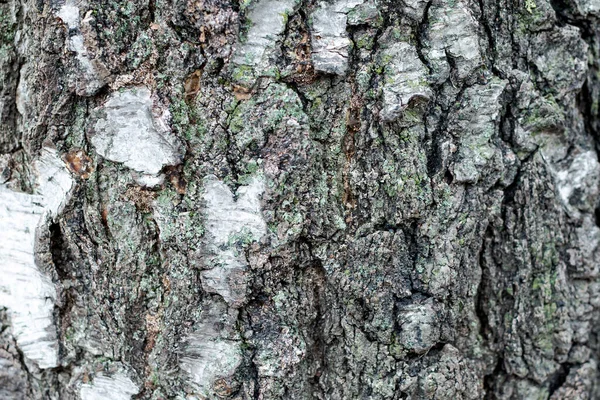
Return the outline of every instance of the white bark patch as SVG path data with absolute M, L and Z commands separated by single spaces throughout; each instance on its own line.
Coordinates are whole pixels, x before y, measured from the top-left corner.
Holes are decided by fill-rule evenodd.
M 293 12 L 295 0 L 259 0 L 250 10 L 247 18 L 251 24 L 247 34 L 246 40 L 236 53 L 234 58 L 234 62 L 239 65 L 256 66 L 263 60 L 263 57 L 268 50 L 274 47 L 279 36 L 284 32 L 287 16 Z
M 241 306 L 246 298 L 246 280 L 245 273 L 247 262 L 242 252 L 237 251 L 234 244 L 237 240 L 249 241 L 258 240 L 266 233 L 266 224 L 261 214 L 260 205 L 260 197 L 264 191 L 264 180 L 255 176 L 248 186 L 240 187 L 237 192 L 238 200 L 234 201 L 233 194 L 227 185 L 213 177 L 208 177 L 205 182 L 204 200 L 206 201 L 206 226 L 210 242 L 210 251 L 215 255 L 212 261 L 212 268 L 202 272 L 202 283 L 205 290 L 211 293 L 219 293 L 231 306 Z
M 79 9 L 75 4 L 65 3 L 60 9 L 56 15 L 67 25 L 69 29 L 75 29 L 79 27 Z
M 130 168 L 143 174 L 154 175 L 158 174 L 165 165 L 176 165 L 182 162 L 184 151 L 183 144 L 171 131 L 165 120 L 167 111 L 158 116 L 153 115 L 153 102 L 150 90 L 144 87 L 137 87 L 113 93 L 104 105 L 95 110 L 98 119 L 94 127 L 94 132 L 91 136 L 91 141 L 98 154 L 112 161 L 121 163 Z
M 600 0 L 575 0 L 575 3 L 582 14 L 586 15 L 590 15 L 600 16 Z
M 363 0 L 342 0 L 331 3 L 321 2 L 318 9 L 312 15 L 312 32 L 311 36 L 313 65 L 315 70 L 331 74 L 345 75 L 348 67 L 348 52 L 351 42 L 347 35 L 346 29 L 347 21 L 347 13 L 356 6 L 363 3 Z
M 190 375 L 191 381 L 201 389 L 205 393 L 210 392 L 213 382 L 218 378 L 232 375 L 240 364 L 242 360 L 238 342 L 218 340 L 215 337 L 202 335 L 202 333 L 194 333 L 187 338 L 188 344 L 186 348 L 186 356 L 182 357 L 180 364 L 181 369 Z
M 64 205 L 72 185 L 71 177 L 54 150 L 43 148 L 41 157 L 33 164 L 39 172 L 39 190 L 41 194 L 32 195 L 14 192 L 0 185 L 0 272 L 0 305 L 7 307 L 11 315 L 13 333 L 19 346 L 27 358 L 37 363 L 40 368 L 50 368 L 58 366 L 58 343 L 52 315 L 57 291 L 50 279 L 42 274 L 36 266 L 34 251 L 36 229 L 45 223 L 49 216 L 56 216 Z
M 192 384 L 199 390 L 201 395 L 208 395 L 213 392 L 212 388 L 215 380 L 233 375 L 242 361 L 239 341 L 222 339 L 218 327 L 227 313 L 225 304 L 212 303 L 203 311 L 201 321 L 197 331 L 188 336 L 185 341 L 183 356 L 180 360 L 180 368 L 189 375 Z
M 58 156 L 54 149 L 47 148 L 43 148 L 40 157 L 33 165 L 38 172 L 38 178 L 39 190 L 43 197 L 43 203 L 47 211 L 52 217 L 56 217 L 62 210 L 65 204 L 68 200 L 68 196 L 73 184 L 73 180 L 64 163 Z
M 381 112 L 381 117 L 383 121 L 392 121 L 400 117 L 411 101 L 416 101 L 426 103 L 431 99 L 432 92 L 427 82 L 428 70 L 419 58 L 415 47 L 408 43 L 404 42 L 399 42 L 391 44 L 382 51 L 381 57 L 385 67 L 385 85 L 383 91 L 383 96 L 384 106 Z M 390 60 L 387 64 L 385 60 Z
M 73 0 L 68 0 L 59 10 L 56 15 L 65 23 L 70 31 L 77 32 L 73 35 L 69 35 L 69 44 L 70 50 L 74 51 L 83 75 L 84 87 L 77 87 L 78 94 L 90 96 L 96 93 L 99 89 L 103 87 L 105 83 L 91 61 L 84 43 L 84 38 L 80 30 L 79 8 Z
M 484 63 L 479 50 L 478 24 L 475 18 L 471 13 L 466 2 L 462 0 L 458 0 L 451 4 L 445 0 L 436 0 L 432 3 L 429 13 L 429 42 L 425 54 L 429 60 L 435 76 L 439 82 L 446 80 L 450 73 L 450 65 L 448 61 L 448 57 L 452 58 L 456 66 L 458 78 L 463 79 Z
M 116 375 L 110 376 L 97 375 L 91 383 L 84 384 L 81 386 L 80 393 L 81 400 L 130 400 L 132 396 L 139 393 L 139 389 L 124 373 L 117 373 Z
M 598 195 L 600 179 L 600 166 L 595 152 L 590 150 L 582 153 L 576 156 L 568 168 L 557 173 L 557 185 L 560 197 L 569 210 L 577 213 L 577 210 L 588 212 L 592 212 Z

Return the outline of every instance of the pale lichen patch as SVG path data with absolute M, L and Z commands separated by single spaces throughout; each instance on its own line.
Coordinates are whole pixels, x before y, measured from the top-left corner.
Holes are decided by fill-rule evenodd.
M 485 167 L 502 158 L 492 139 L 496 133 L 496 126 L 502 107 L 500 98 L 507 84 L 506 80 L 493 79 L 486 85 L 475 85 L 465 90 L 463 103 L 467 106 L 456 111 L 456 116 L 452 117 L 449 124 L 452 131 L 459 139 L 460 143 L 457 154 L 457 160 L 451 168 L 455 181 L 461 183 L 476 182 L 480 179 Z
M 568 168 L 563 169 L 557 172 L 557 188 L 561 199 L 567 208 L 573 212 L 578 213 L 578 211 L 588 212 L 592 212 L 599 191 L 600 175 L 600 166 L 595 152 L 590 150 L 583 152 L 575 157 Z
M 406 306 L 401 309 L 397 317 L 400 328 L 399 341 L 407 350 L 420 354 L 427 351 L 436 344 L 440 337 L 440 332 L 438 324 L 438 318 L 432 301 L 428 300 L 421 304 L 411 304 Z

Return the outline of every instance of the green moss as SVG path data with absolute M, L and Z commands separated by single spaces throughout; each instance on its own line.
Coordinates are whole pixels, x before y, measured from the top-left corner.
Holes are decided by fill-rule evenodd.
M 249 65 L 237 65 L 234 69 L 232 73 L 232 77 L 233 81 L 239 84 L 244 85 L 251 85 L 254 81 L 255 77 L 254 76 L 254 68 Z
M 228 239 L 228 246 L 237 247 L 246 247 L 250 244 L 255 241 L 254 237 L 250 229 L 244 226 L 239 232 L 236 232 L 230 235 Z
M 241 0 L 239 3 L 240 11 L 244 11 L 252 4 L 253 0 Z
M 191 145 L 198 144 L 204 137 L 207 131 L 198 109 L 193 105 L 188 105 L 182 97 L 177 99 L 173 100 L 169 108 L 172 118 L 172 126 L 175 132 L 176 132 L 185 138 Z
M 362 49 L 370 50 L 373 48 L 374 44 L 374 39 L 375 39 L 373 35 L 365 34 L 366 35 L 361 35 L 356 41 L 355 39 L 356 46 L 357 48 Z
M 151 39 L 143 32 L 137 39 L 134 43 L 131 48 L 128 52 L 127 57 L 128 62 L 133 69 L 138 68 L 142 63 L 148 59 L 152 52 L 153 48 L 153 43 Z

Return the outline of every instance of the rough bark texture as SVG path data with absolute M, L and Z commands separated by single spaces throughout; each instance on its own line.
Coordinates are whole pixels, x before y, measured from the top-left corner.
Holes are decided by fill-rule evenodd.
M 598 199 L 600 191 L 600 0 L 148 0 L 109 1 L 65 0 L 0 0 L 0 399 L 582 399 L 600 398 L 600 237 Z

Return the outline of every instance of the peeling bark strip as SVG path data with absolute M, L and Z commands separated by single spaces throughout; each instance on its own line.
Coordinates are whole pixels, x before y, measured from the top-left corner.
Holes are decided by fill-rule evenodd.
M 596 0 L 284 0 L 62 1 L 0 0 L 0 399 L 100 400 L 391 399 L 600 399 L 600 3 Z

